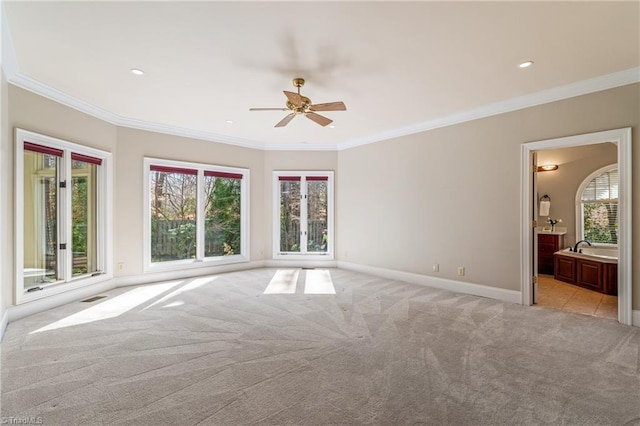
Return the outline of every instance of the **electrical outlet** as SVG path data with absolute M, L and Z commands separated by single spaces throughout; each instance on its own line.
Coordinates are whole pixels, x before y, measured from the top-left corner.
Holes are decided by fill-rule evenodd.
M 461 266 L 459 266 L 457 271 L 459 276 L 464 276 L 465 274 L 465 268 Z
M 433 272 L 439 272 L 439 265 L 438 263 L 434 263 L 433 266 Z
M 118 262 L 117 269 L 120 271 L 122 271 L 124 267 L 124 263 L 122 262 L 120 262 L 119 264 Z

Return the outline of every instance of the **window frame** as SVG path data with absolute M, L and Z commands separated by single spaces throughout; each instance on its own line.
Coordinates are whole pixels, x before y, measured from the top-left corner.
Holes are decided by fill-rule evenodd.
M 143 273 L 186 270 L 204 267 L 226 265 L 250 261 L 249 232 L 249 204 L 250 198 L 249 189 L 250 169 L 242 168 L 148 157 L 144 157 L 143 164 Z M 150 170 L 152 165 L 193 170 L 197 170 L 196 189 L 197 196 L 196 203 L 196 258 L 158 262 L 152 262 L 151 251 Z M 203 214 L 205 193 L 204 182 L 205 171 L 242 175 L 241 181 L 240 206 L 240 240 L 241 248 L 240 253 L 227 256 L 204 257 L 204 243 L 205 215 Z
M 14 181 L 15 197 L 14 213 L 15 217 L 15 304 L 21 304 L 113 279 L 113 211 L 108 207 L 113 205 L 113 173 L 112 154 L 106 151 L 18 128 L 15 131 Z M 56 220 L 58 237 L 57 244 L 66 243 L 68 248 L 64 250 L 64 255 L 60 260 L 63 279 L 42 286 L 42 290 L 26 293 L 24 283 L 24 145 L 29 142 L 46 147 L 62 150 L 63 156 L 59 163 L 58 175 L 56 181 L 59 190 L 59 181 L 67 181 L 67 191 L 58 194 L 58 215 Z M 71 194 L 72 170 L 72 153 L 100 159 L 102 165 L 97 169 L 96 200 L 97 204 L 96 213 L 96 252 L 99 275 L 83 274 L 74 277 L 72 273 L 73 253 L 72 240 L 72 198 Z M 58 245 L 57 252 L 61 251 Z
M 335 234 L 334 211 L 334 171 L 273 171 L 272 177 L 273 183 L 272 195 L 273 193 L 272 204 L 273 208 L 272 239 L 273 243 L 272 247 L 273 259 L 281 259 L 294 260 L 298 259 L 311 260 L 334 260 L 334 238 Z M 327 235 L 328 239 L 326 252 L 306 252 L 307 244 L 299 244 L 305 250 L 299 253 L 295 252 L 280 252 L 280 245 L 280 177 L 301 177 L 301 195 L 307 194 L 307 178 L 312 177 L 327 177 Z M 301 218 L 304 218 L 304 228 L 301 222 L 301 229 L 307 229 L 306 223 L 308 218 L 307 203 L 301 203 L 300 214 Z
M 578 188 L 575 200 L 575 218 L 576 216 L 575 224 L 576 230 L 575 228 L 576 241 L 584 240 L 584 217 L 582 196 L 585 190 L 590 183 L 599 176 L 612 171 L 619 169 L 618 164 L 614 163 L 600 168 L 593 172 L 584 179 Z M 618 247 L 618 244 L 605 243 L 599 242 L 592 242 L 592 246 L 609 247 Z M 619 205 L 619 195 L 615 202 Z

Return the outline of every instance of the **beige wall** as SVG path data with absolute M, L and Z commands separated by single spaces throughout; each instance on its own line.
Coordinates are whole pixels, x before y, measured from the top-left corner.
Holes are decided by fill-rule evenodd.
M 640 84 L 623 87 L 338 152 L 300 152 L 262 151 L 124 128 L 120 128 L 16 87 L 8 86 L 8 130 L 18 127 L 113 152 L 115 161 L 114 261 L 126 264 L 120 275 L 135 275 L 142 272 L 142 160 L 144 156 L 244 167 L 251 169 L 251 259 L 271 259 L 271 174 L 273 170 L 336 170 L 336 255 L 339 260 L 465 281 L 519 291 L 520 239 L 520 145 L 525 142 L 631 126 L 637 146 L 640 116 Z M 2 145 L 3 200 L 13 200 L 13 135 L 5 130 Z M 13 302 L 13 259 L 5 259 L 2 271 L 2 305 L 7 306 Z M 8 241 L 10 258 L 13 248 L 12 209 L 4 208 L 4 241 Z M 634 276 L 634 309 L 640 309 L 640 284 L 637 272 Z M 633 222 L 640 225 L 640 197 L 635 197 Z M 640 227 L 635 226 L 634 253 L 640 253 Z M 633 186 L 640 189 L 640 174 L 634 167 Z M 465 277 L 455 275 L 458 265 L 467 268 Z M 633 151 L 634 163 L 640 164 L 640 148 Z M 439 263 L 441 272 L 434 274 L 431 269 L 433 263 Z M 634 269 L 640 268 L 640 256 L 635 256 Z
M 538 173 L 538 199 L 544 194 L 550 195 L 551 201 L 550 215 L 546 217 L 539 217 L 538 223 L 545 226 L 548 217 L 561 218 L 563 222 L 558 226 L 567 227 L 567 233 L 564 238 L 565 247 L 574 245 L 576 241 L 576 220 L 575 200 L 578 189 L 585 179 L 593 172 L 605 166 L 617 163 L 617 145 L 609 143 L 542 151 L 538 151 L 538 164 L 559 164 L 558 170 Z
M 316 151 L 312 152 L 306 151 L 265 151 L 264 154 L 264 204 L 265 208 L 260 214 L 264 216 L 265 224 L 265 258 L 270 259 L 273 257 L 273 234 L 272 230 L 273 210 L 272 200 L 273 194 L 272 175 L 274 171 L 300 170 L 315 171 L 337 171 L 337 152 L 333 151 Z M 337 172 L 334 176 L 334 189 L 337 193 Z M 333 207 L 335 212 L 338 209 L 337 204 Z
M 264 212 L 263 152 L 258 150 L 132 129 L 119 127 L 117 135 L 118 159 L 115 173 L 116 177 L 115 193 L 117 208 L 115 220 L 116 235 L 114 263 L 123 263 L 123 269 L 115 272 L 117 276 L 137 275 L 143 273 L 143 158 L 148 157 L 226 166 L 250 168 L 250 244 L 251 260 L 263 259 L 265 227 Z
M 339 152 L 338 233 L 339 245 L 338 256 L 341 260 L 515 290 L 520 290 L 520 174 L 521 143 L 625 127 L 633 127 L 633 186 L 640 189 L 640 151 L 638 147 L 640 116 L 640 83 L 626 86 L 390 140 Z M 639 271 L 640 265 L 640 197 L 634 197 L 634 270 Z M 640 277 L 636 271 L 633 284 L 634 309 L 640 309 Z M 466 275 L 460 278 L 456 273 L 458 265 L 466 267 Z M 432 272 L 432 263 L 440 263 L 440 273 Z

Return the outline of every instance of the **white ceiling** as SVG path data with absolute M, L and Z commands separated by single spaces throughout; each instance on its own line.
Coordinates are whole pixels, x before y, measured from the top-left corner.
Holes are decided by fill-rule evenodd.
M 640 62 L 640 2 L 273 2 L 3 2 L 17 67 L 8 77 L 10 82 L 53 97 L 119 124 L 198 136 L 207 139 L 258 147 L 333 149 L 367 142 L 531 104 L 575 93 L 560 90 L 570 84 L 590 80 L 578 90 L 594 86 L 594 82 L 637 81 Z M 297 117 L 285 128 L 272 127 L 287 114 L 279 111 L 249 112 L 250 107 L 283 107 L 286 100 L 281 90 L 293 90 L 291 78 L 302 77 L 308 81 L 302 92 L 316 103 L 344 100 L 348 111 L 322 113 L 334 120 L 335 128 L 322 127 L 303 117 Z M 532 68 L 519 69 L 516 64 L 529 59 L 536 61 Z M 145 70 L 143 77 L 130 74 L 131 67 Z

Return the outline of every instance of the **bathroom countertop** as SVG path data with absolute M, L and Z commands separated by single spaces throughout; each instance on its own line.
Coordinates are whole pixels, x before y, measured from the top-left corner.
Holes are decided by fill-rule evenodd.
M 538 226 L 536 231 L 540 234 L 551 235 L 565 235 L 567 232 L 567 228 L 565 227 L 556 226 L 556 229 L 553 231 L 549 230 L 545 230 L 543 226 Z
M 539 230 L 538 232 L 539 234 L 552 235 L 565 235 L 566 233 L 566 231 L 547 231 Z

